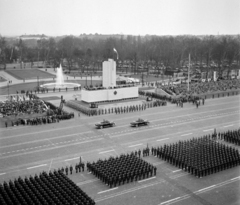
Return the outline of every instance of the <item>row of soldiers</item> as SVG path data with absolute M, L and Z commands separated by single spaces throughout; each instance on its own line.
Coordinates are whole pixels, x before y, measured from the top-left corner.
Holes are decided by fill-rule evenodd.
M 85 164 L 84 162 L 80 162 L 76 164 L 75 165 L 75 172 L 77 173 L 84 172 L 85 168 Z M 65 173 L 67 176 L 69 172 L 72 176 L 73 172 L 73 167 L 71 164 L 68 168 L 68 166 L 65 167 L 65 170 L 63 166 L 61 169 L 59 169 L 62 173 L 66 172 Z
M 209 136 L 204 136 L 204 137 L 182 141 L 180 141 L 174 144 L 166 145 L 159 147 L 152 148 L 152 154 L 182 169 L 187 171 L 192 174 L 198 177 L 201 177 L 239 165 L 240 163 L 240 154 L 238 150 L 234 148 L 225 145 L 209 139 Z
M 119 186 L 122 184 L 131 182 L 147 178 L 151 176 L 156 175 L 157 167 L 154 166 L 138 157 L 132 152 L 131 154 L 122 154 L 118 157 L 119 156 L 115 157 L 117 158 L 111 157 L 107 160 L 102 160 L 100 159 L 96 162 L 91 163 L 87 162 L 87 170 L 93 174 L 101 180 L 107 185 L 111 187 L 110 188 L 114 187 Z
M 218 138 L 227 142 L 232 143 L 236 145 L 240 146 L 240 129 L 236 130 L 234 130 L 220 133 L 219 131 L 218 136 Z
M 115 107 L 115 113 L 118 114 L 132 112 L 144 110 L 146 110 L 147 106 L 146 104 L 141 104 L 143 105 L 138 104 L 140 105 L 137 105 L 133 106 L 135 105 L 120 107 Z
M 61 120 L 69 119 L 75 116 L 74 115 L 73 113 L 68 114 L 65 113 L 61 115 L 55 115 L 47 116 L 37 117 L 30 119 L 26 119 L 20 118 L 16 121 L 11 121 L 11 125 L 13 126 L 26 125 L 39 125 L 53 123 L 59 122 Z M 6 120 L 5 125 L 7 127 L 8 127 L 8 123 Z

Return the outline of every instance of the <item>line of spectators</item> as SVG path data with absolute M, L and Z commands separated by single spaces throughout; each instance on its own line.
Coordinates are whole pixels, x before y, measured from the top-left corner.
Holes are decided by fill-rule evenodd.
M 172 95 L 173 93 L 177 95 L 184 95 L 191 94 L 189 95 L 200 94 L 204 94 L 210 92 L 225 91 L 229 91 L 233 89 L 239 89 L 240 87 L 240 80 L 236 79 L 232 79 L 230 80 L 210 81 L 210 82 L 190 83 L 189 86 L 189 92 L 188 90 L 188 86 L 187 84 L 167 85 L 159 85 L 159 87 L 169 94 Z

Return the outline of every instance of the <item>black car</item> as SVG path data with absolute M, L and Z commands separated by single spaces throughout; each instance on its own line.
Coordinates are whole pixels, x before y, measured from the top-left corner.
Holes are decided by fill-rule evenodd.
M 135 127 L 147 125 L 149 124 L 149 121 L 148 120 L 144 120 L 140 118 L 139 119 L 135 121 L 130 123 L 131 127 Z
M 111 122 L 107 120 L 103 120 L 102 122 L 95 124 L 96 128 L 101 129 L 107 127 L 114 127 L 115 125 L 115 123 L 113 122 Z

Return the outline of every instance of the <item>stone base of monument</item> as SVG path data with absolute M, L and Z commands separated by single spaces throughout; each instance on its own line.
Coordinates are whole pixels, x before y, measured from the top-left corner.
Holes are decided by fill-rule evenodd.
M 89 103 L 108 102 L 121 100 L 125 99 L 130 99 L 137 98 L 139 94 L 138 93 L 138 87 L 126 87 L 122 88 L 113 89 L 97 90 L 82 90 L 81 93 L 81 100 L 84 102 Z

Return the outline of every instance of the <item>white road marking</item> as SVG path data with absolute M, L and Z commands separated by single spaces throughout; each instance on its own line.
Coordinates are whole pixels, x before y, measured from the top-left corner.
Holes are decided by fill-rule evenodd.
M 64 160 L 65 161 L 69 161 L 77 159 L 79 159 L 79 157 L 77 157 L 73 158 Z
M 230 180 L 232 180 L 239 179 L 240 177 L 240 176 L 238 177 L 236 177 Z
M 210 129 L 204 130 L 202 131 L 205 132 L 212 131 L 213 129 L 214 128 Z
M 138 181 L 139 183 L 150 180 L 156 178 L 156 176 L 142 180 Z
M 110 189 L 103 191 L 97 193 L 100 194 L 114 190 L 118 189 L 118 187 Z
M 187 124 L 190 123 L 184 120 L 182 123 L 172 124 L 172 125 L 169 123 L 168 122 L 166 126 L 163 126 L 163 124 L 158 125 L 161 127 L 152 128 L 151 130 L 161 129 L 167 127 L 171 126 L 169 127 L 178 126 L 183 124 Z M 147 129 L 141 128 L 143 129 L 138 130 L 135 132 L 131 131 L 133 132 L 122 134 L 111 136 L 110 137 L 110 138 L 114 138 L 126 135 L 133 134 L 141 132 L 146 132 L 150 130 L 148 129 L 147 128 L 150 128 L 148 127 L 145 128 Z M 230 113 L 223 113 L 225 114 L 220 116 L 223 116 L 227 114 L 228 114 L 228 116 L 232 115 L 236 115 L 236 112 L 232 112 Z M 201 118 L 197 121 L 204 121 L 205 119 L 206 118 Z M 157 120 L 153 120 L 151 121 L 155 121 Z M 207 119 L 209 120 L 212 118 Z M 219 126 L 219 124 L 216 125 Z M 214 128 L 210 129 L 213 130 L 213 129 Z
M 179 197 L 172 199 L 161 203 L 160 205 L 166 204 L 173 201 L 180 199 L 180 197 Z
M 181 171 L 183 169 L 181 169 L 173 171 L 173 173 Z
M 164 139 L 155 140 L 157 141 L 161 141 L 169 139 L 170 138 L 162 138 Z
M 5 174 L 7 173 L 0 173 L 0 176 Z
M 226 128 L 227 127 L 230 127 L 234 125 L 232 124 L 230 125 L 223 126 Z
M 99 152 L 99 154 L 101 154 L 109 152 L 115 151 L 113 148 L 112 150 L 102 151 L 104 152 Z
M 199 190 L 198 191 L 198 192 L 202 192 L 201 191 L 209 189 L 215 187 L 217 185 L 213 185 Z
M 141 146 L 142 144 L 143 143 L 139 144 L 128 146 L 129 147 Z
M 193 133 L 189 133 L 185 134 L 180 135 L 182 136 L 185 136 L 190 135 Z
M 40 167 L 45 166 L 47 166 L 47 164 L 43 164 L 35 166 L 32 167 L 28 167 L 27 169 L 31 169 Z

